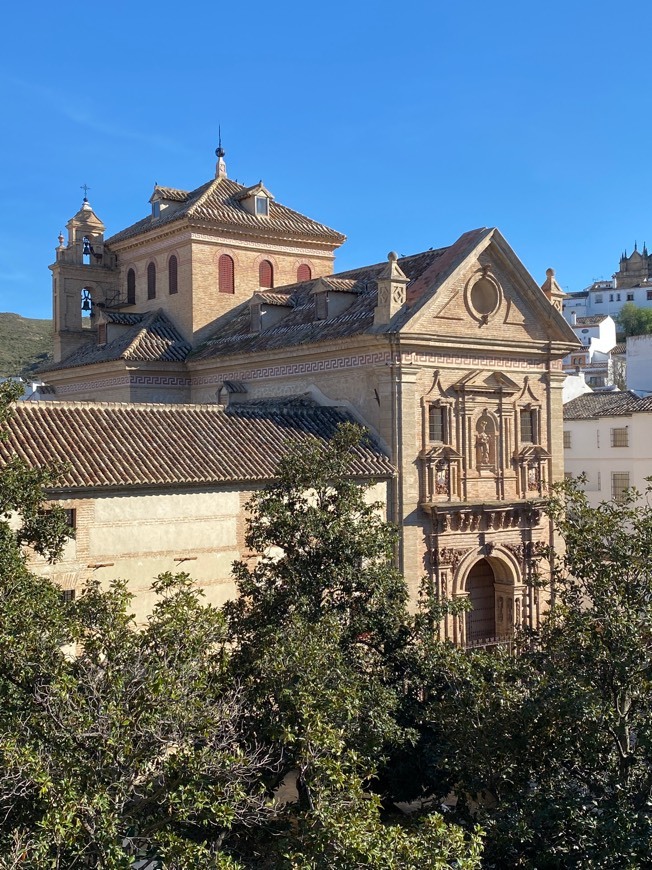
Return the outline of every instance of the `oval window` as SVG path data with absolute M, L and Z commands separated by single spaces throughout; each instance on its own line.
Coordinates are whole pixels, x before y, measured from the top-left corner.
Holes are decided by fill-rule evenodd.
M 482 277 L 471 287 L 470 300 L 473 307 L 480 315 L 490 315 L 497 307 L 499 299 L 497 289 L 493 283 L 485 277 Z

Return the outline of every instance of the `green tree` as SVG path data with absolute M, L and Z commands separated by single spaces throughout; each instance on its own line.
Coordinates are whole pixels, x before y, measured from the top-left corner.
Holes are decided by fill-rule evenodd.
M 629 302 L 624 304 L 616 318 L 616 321 L 619 328 L 619 332 L 626 336 L 632 336 L 648 334 L 652 333 L 652 309 L 638 307 L 633 303 Z
M 592 509 L 581 489 L 566 483 L 552 496 L 549 511 L 565 542 L 565 551 L 557 556 L 554 574 L 555 606 L 537 637 L 523 638 L 523 651 L 514 658 L 502 652 L 466 654 L 442 648 L 433 649 L 423 684 L 424 701 L 414 720 L 430 740 L 432 763 L 447 773 L 459 801 L 452 815 L 460 824 L 481 824 L 486 831 L 484 867 L 577 868 L 636 868 L 648 865 L 652 828 L 652 573 L 648 554 L 652 535 L 652 510 L 646 501 L 608 502 Z
M 5 452 L 0 479 L 0 864 L 1 868 L 130 868 L 137 857 L 160 860 L 162 866 L 236 868 L 241 834 L 249 831 L 275 815 L 262 780 L 270 759 L 244 729 L 241 690 L 229 680 L 224 651 L 224 620 L 219 611 L 204 604 L 186 575 L 163 575 L 153 586 L 159 598 L 147 623 L 137 630 L 130 612 L 130 595 L 120 581 L 105 591 L 92 582 L 75 603 L 64 602 L 56 585 L 29 572 L 27 559 L 31 549 L 55 559 L 70 534 L 62 512 L 46 504 L 44 488 L 55 484 L 59 469 L 32 470 Z M 6 423 L 17 391 L 5 387 L 0 394 L 0 421 Z
M 365 499 L 365 486 L 350 476 L 362 434 L 358 427 L 343 427 L 327 448 L 318 443 L 291 454 L 279 467 L 278 480 L 252 498 L 247 545 L 262 556 L 253 564 L 243 561 L 235 566 L 239 597 L 227 605 L 232 672 L 242 680 L 252 729 L 262 737 L 277 763 L 277 773 L 269 781 L 270 790 L 289 780 L 297 787 L 287 798 L 285 833 L 270 848 L 274 856 L 270 866 L 293 868 L 418 868 L 479 866 L 480 837 L 449 826 L 436 811 L 406 817 L 395 809 L 384 771 L 395 751 L 405 752 L 416 734 L 403 717 L 407 676 L 417 634 L 413 618 L 408 614 L 406 584 L 394 565 L 395 531 L 383 521 L 380 506 Z

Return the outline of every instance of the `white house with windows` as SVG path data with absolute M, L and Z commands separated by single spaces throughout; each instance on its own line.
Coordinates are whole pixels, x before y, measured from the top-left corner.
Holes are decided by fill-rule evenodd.
M 564 429 L 563 438 L 566 476 L 586 476 L 585 489 L 591 504 L 595 506 L 604 500 L 619 499 L 628 488 L 633 487 L 644 493 L 647 485 L 646 478 L 652 474 L 652 397 L 641 398 L 631 391 L 621 392 L 589 393 L 576 397 L 564 405 Z

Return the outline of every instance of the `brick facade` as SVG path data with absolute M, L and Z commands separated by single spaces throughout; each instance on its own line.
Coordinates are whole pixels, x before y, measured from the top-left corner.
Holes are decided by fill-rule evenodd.
M 533 551 L 550 541 L 551 531 L 539 508 L 550 483 L 563 477 L 561 360 L 577 340 L 559 312 L 555 295 L 537 286 L 497 230 L 477 230 L 464 235 L 452 246 L 417 255 L 337 275 L 324 284 L 315 279 L 332 275 L 335 235 L 326 242 L 297 231 L 279 239 L 262 220 L 256 230 L 239 231 L 205 220 L 200 230 L 187 221 L 118 234 L 111 246 L 124 285 L 128 267 L 137 271 L 137 310 L 161 306 L 196 350 L 179 364 L 113 362 L 54 370 L 48 378 L 61 398 L 209 402 L 224 401 L 224 384 L 239 385 L 229 401 L 248 402 L 306 395 L 318 403 L 343 407 L 376 434 L 398 473 L 386 493 L 387 515 L 401 529 L 400 564 L 415 602 L 424 576 L 440 595 L 470 596 L 473 602 L 488 601 L 481 626 L 473 616 L 443 624 L 441 631 L 457 643 L 473 643 L 481 630 L 508 637 L 515 623 L 537 625 L 546 600 L 530 581 Z M 259 287 L 260 263 L 270 261 L 282 307 L 278 325 L 257 333 L 247 305 Z M 218 293 L 218 259 L 225 253 L 235 261 L 235 293 Z M 172 252 L 179 258 L 179 294 L 166 295 L 167 259 Z M 160 277 L 156 300 L 145 299 L 147 263 L 154 260 Z M 244 527 L 242 496 L 231 538 L 240 542 Z M 297 270 L 301 264 L 310 266 L 311 283 L 297 285 Z M 316 298 L 322 294 L 333 313 L 320 314 Z M 129 555 L 146 566 L 152 556 Z

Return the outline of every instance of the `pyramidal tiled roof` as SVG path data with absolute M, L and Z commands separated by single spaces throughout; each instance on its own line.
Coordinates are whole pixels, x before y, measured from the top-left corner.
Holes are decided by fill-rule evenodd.
M 324 443 L 332 437 L 340 423 L 352 420 L 344 411 L 296 398 L 223 408 L 217 405 L 193 405 L 63 402 L 17 403 L 8 424 L 8 439 L 0 442 L 0 465 L 17 456 L 33 467 L 55 462 L 66 466 L 59 484 L 60 489 L 129 486 L 212 485 L 223 483 L 260 482 L 274 478 L 279 460 L 294 446 L 300 446 L 313 437 Z M 386 479 L 394 475 L 393 467 L 378 445 L 370 439 L 352 451 L 350 473 L 354 477 Z
M 163 311 L 159 309 L 146 313 L 102 312 L 102 316 L 109 322 L 126 327 L 106 345 L 98 345 L 94 341 L 74 351 L 71 355 L 57 363 L 51 363 L 41 368 L 43 372 L 72 367 L 88 365 L 123 359 L 132 361 L 151 362 L 171 362 L 184 361 L 192 346 L 186 341 Z
M 184 219 L 191 222 L 216 224 L 223 227 L 234 227 L 241 231 L 247 230 L 286 237 L 298 237 L 318 240 L 340 246 L 345 240 L 344 235 L 293 210 L 273 200 L 269 201 L 269 216 L 251 215 L 242 202 L 242 196 L 250 189 L 224 176 L 212 180 L 189 192 L 172 188 L 156 187 L 153 196 L 160 192 L 160 197 L 180 204 L 162 209 L 159 217 L 148 216 L 105 240 L 109 246 L 165 225 Z
M 288 314 L 269 328 L 259 333 L 251 331 L 250 311 L 247 305 L 240 306 L 224 318 L 217 329 L 190 355 L 189 360 L 201 360 L 238 353 L 253 353 L 344 338 L 372 331 L 397 330 L 409 317 L 427 294 L 434 291 L 449 273 L 490 230 L 478 229 L 464 234 L 451 246 L 400 258 L 397 263 L 408 279 L 406 310 L 392 321 L 391 327 L 374 327 L 374 311 L 377 301 L 377 280 L 388 262 L 377 264 L 276 289 L 289 297 Z M 356 297 L 350 305 L 332 317 L 322 320 L 316 318 L 315 292 L 324 284 L 330 291 L 350 293 Z

